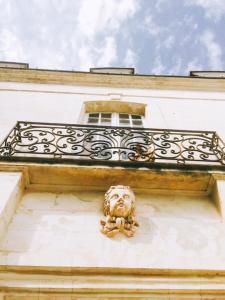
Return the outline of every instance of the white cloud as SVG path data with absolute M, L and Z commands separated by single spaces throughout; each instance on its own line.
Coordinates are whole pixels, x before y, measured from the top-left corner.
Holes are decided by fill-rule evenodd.
M 115 38 L 109 36 L 105 38 L 101 47 L 98 47 L 93 44 L 94 45 L 83 45 L 79 51 L 78 54 L 80 69 L 83 70 L 89 70 L 89 68 L 94 67 L 106 67 L 110 66 L 116 61 L 117 57 L 117 47 L 116 43 Z
M 132 49 L 128 48 L 126 52 L 125 57 L 123 62 L 125 67 L 134 67 L 136 64 L 138 59 L 137 55 Z
M 184 71 L 185 71 L 186 75 L 189 75 L 190 71 L 199 71 L 203 69 L 202 65 L 199 62 L 197 58 L 194 58 L 194 59 L 189 62 L 188 62 L 187 66 Z
M 202 43 L 206 48 L 209 61 L 210 68 L 215 70 L 219 70 L 223 69 L 222 54 L 222 50 L 219 44 L 215 41 L 215 37 L 212 31 L 208 30 L 204 32 L 204 33 L 200 39 L 200 40 Z
M 24 61 L 26 57 L 25 54 L 25 52 L 23 46 L 21 42 L 13 32 L 7 29 L 3 28 L 0 32 L 0 53 L 4 58 L 5 59 L 11 61 Z
M 162 11 L 165 6 L 165 5 L 169 4 L 169 1 L 167 0 L 157 0 L 155 4 L 156 9 L 160 12 Z
M 212 19 L 216 21 L 219 21 L 225 13 L 225 1 L 223 0 L 186 0 L 185 4 L 189 6 L 192 5 L 198 6 L 202 7 L 205 11 L 205 13 L 206 17 Z
M 93 56 L 93 52 L 91 48 L 92 47 L 89 47 L 84 45 L 79 49 L 78 53 L 78 57 L 79 61 L 80 70 L 88 70 L 88 68 L 93 67 L 94 60 Z
M 198 23 L 196 21 L 199 19 L 195 18 L 195 16 L 191 14 L 185 14 L 183 20 L 184 24 L 186 25 L 190 28 L 195 30 L 198 29 Z
M 153 36 L 157 36 L 158 35 L 166 30 L 166 27 L 161 26 L 156 23 L 153 19 L 151 15 L 149 15 L 145 17 L 144 22 L 144 28 L 149 34 Z
M 220 69 L 225 66 L 222 65 L 224 41 L 217 34 L 216 39 L 211 31 L 205 31 L 200 40 L 199 33 L 202 19 L 205 26 L 212 26 L 211 19 L 206 19 L 198 13 L 197 6 L 202 7 L 209 18 L 221 19 L 225 12 L 225 1 L 213 0 L 173 0 L 89 0 L 0 0 L 0 60 L 24 61 L 29 63 L 31 67 L 61 69 L 87 70 L 91 67 L 106 66 L 120 66 L 135 67 L 138 63 L 146 74 L 149 70 L 149 66 L 153 65 L 151 72 L 158 74 L 172 72 L 177 75 L 194 68 L 204 64 L 205 57 L 202 53 L 202 48 L 208 56 L 210 67 L 214 69 Z M 176 10 L 180 13 L 172 16 L 171 11 Z M 171 61 L 175 62 L 175 57 L 179 58 L 170 69 Z M 214 26 L 222 26 L 223 20 Z M 192 5 L 187 11 L 186 5 Z M 190 57 L 190 53 L 194 53 L 194 57 Z M 156 57 L 154 61 L 149 59 Z M 183 59 L 181 64 L 179 57 Z M 149 61 L 149 65 L 145 64 Z
M 0 0 L 0 59 L 21 61 L 25 61 L 29 62 L 31 67 L 52 68 L 69 68 L 87 70 L 91 67 L 96 66 L 111 66 L 117 59 L 117 37 L 123 30 L 119 31 L 127 20 L 133 17 L 140 7 L 139 0 L 50 0 L 43 1 L 37 0 L 29 0 L 29 5 L 25 5 L 25 0 L 13 2 L 15 0 Z
M 88 37 L 92 37 L 102 31 L 106 30 L 114 30 L 118 29 L 121 25 L 128 17 L 132 17 L 134 15 L 138 8 L 139 1 L 135 0 L 82 0 L 80 10 L 78 16 L 78 30 Z
M 169 49 L 174 45 L 175 41 L 175 37 L 173 35 L 169 35 L 163 42 L 163 45 L 168 49 Z
M 78 24 L 77 31 L 79 35 L 79 43 L 81 44 L 78 55 L 79 61 L 79 68 L 82 70 L 87 70 L 91 67 L 106 66 L 111 66 L 117 60 L 117 42 L 115 36 L 119 29 L 127 19 L 132 17 L 137 11 L 139 7 L 139 1 L 135 0 L 82 0 L 78 16 Z M 99 41 L 99 35 L 101 34 L 103 41 Z
M 181 57 L 176 57 L 176 61 L 175 65 L 169 68 L 169 70 L 168 74 L 172 75 L 176 75 L 175 76 L 179 74 L 180 74 L 182 65 L 182 61 Z
M 3 13 L 9 13 L 11 9 L 11 5 L 10 1 L 8 1 L 0 0 L 0 9 L 1 13 L 5 14 Z
M 167 63 L 163 61 L 159 54 L 158 56 L 156 56 L 152 70 L 151 69 L 151 74 L 160 75 L 165 75 L 165 74 L 169 75 L 173 75 L 175 76 L 181 73 L 182 65 L 183 61 L 182 61 L 181 57 L 176 57 L 176 61 L 175 64 L 169 67 Z
M 55 7 L 58 12 L 62 13 L 67 10 L 68 5 L 68 1 L 66 0 L 51 0 L 53 7 Z
M 157 56 L 154 61 L 154 63 L 153 67 L 151 71 L 151 74 L 160 75 L 162 75 L 165 71 L 165 66 L 162 62 L 160 56 Z
M 38 56 L 38 52 L 39 53 L 38 66 L 40 68 L 59 69 L 63 69 L 64 64 L 65 66 L 65 61 L 66 59 L 64 54 L 59 51 L 55 50 L 56 51 L 48 51 L 48 49 L 43 49 L 41 54 L 41 56 L 37 49 L 36 55 Z M 34 51 L 35 53 L 35 50 Z
M 98 57 L 100 58 L 97 62 L 97 66 L 103 66 L 103 67 L 107 66 L 111 66 L 113 62 L 117 59 L 117 47 L 116 43 L 115 38 L 111 37 L 106 37 L 104 45 L 102 49 L 100 49 Z

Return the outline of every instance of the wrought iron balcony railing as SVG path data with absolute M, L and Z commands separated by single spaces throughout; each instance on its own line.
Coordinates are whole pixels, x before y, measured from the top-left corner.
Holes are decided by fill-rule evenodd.
M 171 166 L 199 167 L 203 166 L 209 168 L 225 168 L 225 145 L 215 132 L 211 131 L 196 131 L 160 129 L 133 128 L 123 127 L 115 127 L 46 123 L 22 122 L 17 122 L 16 126 L 13 128 L 0 147 L 0 160 L 28 161 L 65 163 L 69 162 L 90 164 L 95 163 L 100 164 L 108 162 L 112 164 L 129 164 L 129 166 L 136 165 L 148 167 Z

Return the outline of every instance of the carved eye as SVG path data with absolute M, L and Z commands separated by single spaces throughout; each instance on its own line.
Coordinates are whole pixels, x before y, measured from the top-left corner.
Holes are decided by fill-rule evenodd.
M 125 199 L 129 199 L 129 195 L 127 194 L 126 194 L 122 197 Z
M 112 195 L 111 199 L 116 199 L 120 196 L 117 194 L 113 194 L 115 195 Z

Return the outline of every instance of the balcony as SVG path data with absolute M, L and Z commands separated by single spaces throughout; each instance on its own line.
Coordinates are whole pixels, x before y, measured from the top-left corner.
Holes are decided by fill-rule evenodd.
M 194 131 L 180 130 L 116 127 L 67 124 L 45 123 L 25 122 L 19 121 L 4 140 L 0 147 L 0 161 L 6 161 L 23 162 L 83 164 L 113 165 L 132 167 L 159 168 L 216 169 L 220 169 L 225 170 L 225 144 L 214 131 Z

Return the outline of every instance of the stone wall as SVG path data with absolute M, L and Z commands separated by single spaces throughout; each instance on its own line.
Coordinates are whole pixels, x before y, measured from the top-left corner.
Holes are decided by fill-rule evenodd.
M 166 128 L 182 130 L 216 130 L 225 141 L 225 125 L 224 121 L 225 101 L 224 93 L 196 91 L 180 91 L 145 89 L 102 87 L 66 86 L 60 85 L 17 83 L 0 83 L 0 96 L 2 100 L 0 104 L 1 117 L 0 122 L 0 139 L 2 140 L 8 133 L 17 121 L 51 122 L 68 123 L 83 123 L 85 110 L 84 103 L 87 101 L 119 101 L 132 102 L 146 104 L 145 119 L 145 127 L 154 128 Z
M 194 269 L 225 269 L 225 226 L 217 209 L 214 202 L 207 196 L 173 194 L 171 191 L 168 195 L 136 190 L 137 205 L 136 218 L 140 224 L 134 237 L 128 238 L 120 234 L 111 239 L 101 233 L 99 221 L 103 216 L 102 208 L 104 192 L 92 191 L 78 191 L 70 193 L 48 193 L 27 191 L 22 198 L 0 245 L 0 260 L 2 264 L 23 265 L 93 267 L 133 268 Z

